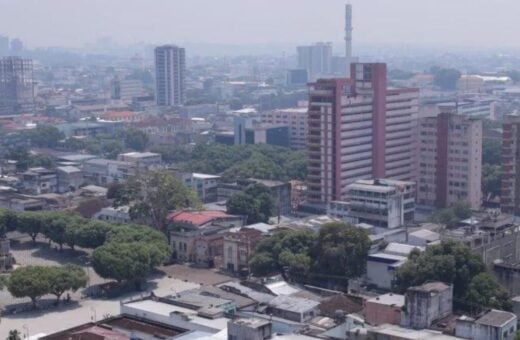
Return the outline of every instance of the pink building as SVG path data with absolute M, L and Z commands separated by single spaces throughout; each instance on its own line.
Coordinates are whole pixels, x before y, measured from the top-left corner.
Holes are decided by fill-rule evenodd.
M 308 158 L 308 201 L 314 203 L 325 203 L 336 200 L 342 200 L 346 195 L 346 186 L 360 179 L 375 178 L 385 178 L 399 180 L 414 180 L 416 172 L 414 159 L 415 155 L 414 143 L 419 93 L 418 89 L 388 89 L 386 82 L 386 63 L 355 63 L 351 65 L 351 79 L 321 79 L 310 85 L 308 121 L 308 138 L 307 142 Z
M 292 108 L 282 109 L 263 112 L 261 116 L 262 122 L 274 125 L 287 125 L 289 129 L 289 141 L 290 147 L 297 149 L 305 149 L 307 144 L 307 136 L 308 122 L 307 124 L 308 111 L 308 107 L 296 107 Z
M 520 214 L 520 129 L 520 115 L 506 115 L 504 118 L 502 140 L 502 161 L 501 206 L 502 212 L 510 214 Z
M 479 209 L 482 201 L 481 186 L 482 138 L 482 122 L 456 113 L 456 106 L 442 106 L 440 115 L 421 119 L 419 123 L 419 130 L 418 144 L 419 148 L 418 171 L 418 186 L 417 201 L 419 205 L 434 206 L 440 208 L 448 207 L 454 203 L 462 201 L 469 203 L 472 209 Z

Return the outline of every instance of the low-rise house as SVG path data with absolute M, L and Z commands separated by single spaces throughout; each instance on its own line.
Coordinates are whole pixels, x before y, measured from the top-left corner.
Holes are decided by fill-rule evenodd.
M 63 193 L 77 190 L 84 182 L 84 178 L 82 170 L 77 167 L 73 166 L 60 166 L 56 168 L 58 184 L 58 192 Z
M 407 261 L 409 255 L 414 249 L 423 250 L 422 248 L 405 244 L 390 242 L 384 250 L 373 254 L 370 254 L 367 259 L 367 266 L 366 279 L 368 284 L 375 286 L 381 289 L 390 290 L 396 274 L 396 270 Z
M 244 219 L 240 216 L 230 215 L 222 211 L 209 211 L 211 210 L 199 211 L 184 210 L 172 213 L 168 216 L 171 226 L 169 233 L 170 235 L 170 243 L 173 258 L 182 261 L 186 261 L 193 262 L 200 265 L 212 267 L 219 266 L 215 262 L 222 258 L 224 246 L 224 233 L 230 229 L 236 227 L 241 227 Z
M 283 295 L 279 295 L 269 302 L 268 307 L 268 311 L 274 316 L 297 322 L 305 322 L 317 316 L 319 312 L 319 302 L 309 299 Z
M 119 154 L 118 157 L 119 161 L 127 162 L 135 164 L 136 168 L 139 170 L 147 170 L 153 167 L 161 166 L 162 162 L 162 158 L 161 155 L 157 153 L 147 152 L 128 152 L 130 153 Z
M 440 243 L 440 234 L 430 230 L 426 229 L 422 229 L 415 231 L 408 234 L 408 243 L 415 246 L 425 247 L 429 245 L 432 245 Z
M 401 325 L 415 329 L 423 329 L 431 327 L 437 321 L 452 314 L 453 296 L 453 286 L 440 282 L 431 282 L 418 286 L 408 288 L 406 295 L 406 306 L 402 316 Z
M 83 170 L 86 180 L 94 184 L 106 186 L 116 181 L 120 182 L 124 181 L 129 177 L 137 173 L 135 164 L 128 162 L 119 161 L 103 159 L 92 159 L 85 162 L 83 166 Z
M 464 316 L 458 318 L 456 322 L 455 335 L 458 337 L 466 339 L 491 340 L 511 340 L 515 339 L 517 328 L 517 317 L 514 313 L 492 309 L 475 318 Z
M 186 185 L 192 189 L 197 195 L 200 200 L 205 203 L 216 202 L 217 200 L 217 188 L 220 182 L 220 176 L 208 174 L 196 173 L 191 173 L 184 176 L 184 180 Z
M 245 227 L 236 232 L 229 232 L 224 235 L 223 254 L 223 268 L 228 271 L 233 273 L 240 272 L 244 270 L 248 272 L 247 268 L 248 268 L 249 261 L 253 253 L 256 246 L 262 237 L 262 232 L 258 230 Z
M 354 339 L 352 340 L 360 339 L 367 340 L 365 339 L 376 340 L 455 340 L 461 338 L 441 333 L 443 332 L 427 329 L 415 330 L 399 326 L 397 325 L 385 324 L 377 327 L 365 329 L 359 328 L 353 328 L 348 333 L 348 339 Z
M 389 293 L 366 300 L 364 310 L 365 321 L 372 326 L 376 326 L 384 324 L 389 324 L 400 325 L 401 321 L 401 315 L 403 307 L 405 304 L 405 295 Z
M 131 222 L 129 211 L 129 206 L 121 206 L 116 208 L 114 207 L 107 207 L 103 208 L 92 217 L 96 219 L 112 223 L 126 224 Z
M 43 168 L 44 167 L 36 167 L 34 168 L 30 168 L 22 174 L 22 177 L 24 189 L 27 193 L 36 195 L 48 193 L 53 193 L 57 192 L 58 186 L 58 179 L 56 171 Z

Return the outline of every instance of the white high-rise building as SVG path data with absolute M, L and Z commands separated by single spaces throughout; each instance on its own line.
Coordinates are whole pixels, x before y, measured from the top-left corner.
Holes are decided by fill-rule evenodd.
M 332 70 L 332 43 L 329 42 L 325 43 L 322 42 L 311 45 L 305 46 L 297 46 L 298 60 L 298 68 L 307 70 L 308 77 L 312 82 L 322 77 L 330 77 Z
M 353 61 L 352 56 L 352 33 L 353 29 L 352 24 L 352 4 L 346 4 L 345 9 L 345 36 L 346 52 L 345 56 L 346 60 L 346 76 L 350 78 L 350 66 Z
M 156 103 L 160 106 L 172 106 L 183 105 L 185 98 L 185 49 L 172 45 L 163 45 L 155 48 L 155 62 L 156 84 Z

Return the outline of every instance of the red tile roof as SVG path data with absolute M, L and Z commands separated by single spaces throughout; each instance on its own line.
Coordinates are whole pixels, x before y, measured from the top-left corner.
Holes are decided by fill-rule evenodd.
M 183 210 L 174 212 L 168 215 L 168 219 L 174 222 L 188 223 L 197 226 L 201 226 L 219 218 L 234 217 L 233 215 L 229 215 L 222 211 L 214 210 L 190 211 L 192 210 Z

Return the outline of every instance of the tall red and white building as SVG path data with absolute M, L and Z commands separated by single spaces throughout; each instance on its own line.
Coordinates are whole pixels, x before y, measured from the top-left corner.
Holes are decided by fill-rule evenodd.
M 345 199 L 347 192 L 347 186 L 359 179 L 378 178 L 386 178 L 398 180 L 416 180 L 415 154 L 415 138 L 418 107 L 419 90 L 414 88 L 388 89 L 386 79 L 386 63 L 352 63 L 351 68 L 351 79 L 321 79 L 314 83 L 310 84 L 308 122 L 308 202 L 313 203 L 324 203 Z

